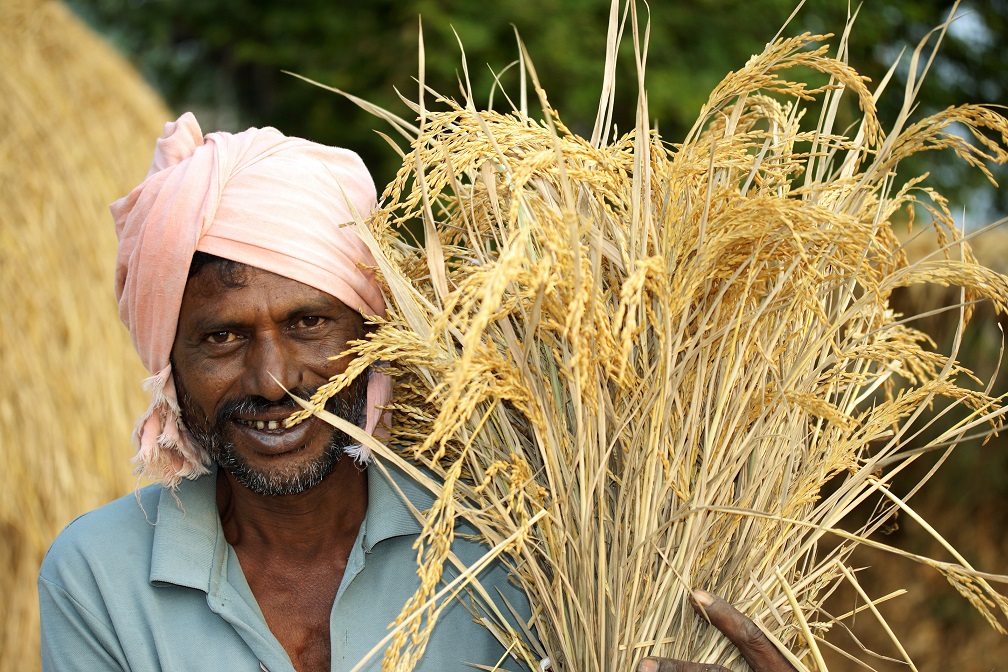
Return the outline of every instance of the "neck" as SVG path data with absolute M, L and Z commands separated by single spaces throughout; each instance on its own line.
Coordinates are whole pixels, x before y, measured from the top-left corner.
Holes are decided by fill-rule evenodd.
M 217 503 L 225 538 L 233 547 L 262 549 L 270 554 L 288 555 L 306 560 L 331 551 L 335 547 L 349 547 L 356 538 L 367 509 L 367 484 L 366 473 L 358 469 L 353 460 L 345 456 L 319 485 L 294 495 L 268 496 L 256 493 L 239 483 L 230 473 L 219 468 L 217 479 Z

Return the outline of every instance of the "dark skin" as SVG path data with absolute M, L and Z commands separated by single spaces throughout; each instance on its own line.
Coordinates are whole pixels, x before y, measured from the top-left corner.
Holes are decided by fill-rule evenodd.
M 724 600 L 698 589 L 694 594 L 693 608 L 722 632 L 739 650 L 753 672 L 795 672 L 795 669 L 754 623 Z M 730 672 L 727 668 L 719 665 L 695 663 L 670 659 L 646 658 L 640 665 L 640 672 Z
M 364 334 L 361 316 L 330 295 L 290 279 L 254 267 L 243 267 L 238 283 L 223 282 L 212 263 L 190 277 L 184 293 L 172 355 L 175 382 L 198 418 L 214 418 L 225 403 L 236 398 L 258 397 L 273 401 L 285 399 L 285 389 L 314 388 L 347 369 L 348 359 L 328 359 Z M 273 634 L 289 655 L 295 668 L 301 672 L 330 670 L 329 616 L 367 507 L 366 475 L 349 459 L 341 459 L 321 481 L 294 494 L 262 494 L 244 485 L 225 469 L 218 470 L 217 501 L 225 537 L 235 550 L 246 578 Z M 250 467 L 268 478 L 296 475 L 323 452 L 333 433 L 331 426 L 314 418 L 288 429 L 280 424 L 291 412 L 289 408 L 240 414 L 227 422 L 225 432 L 235 451 Z M 735 643 L 756 672 L 786 672 L 794 669 L 757 629 L 748 619 L 721 600 L 716 599 L 705 609 L 710 621 Z M 661 659 L 645 659 L 641 672 L 714 672 L 723 668 Z
M 253 268 L 246 269 L 241 287 L 229 288 L 221 283 L 211 265 L 187 282 L 173 352 L 174 374 L 193 402 L 211 418 L 220 404 L 229 398 L 255 396 L 278 401 L 287 394 L 283 389 L 319 385 L 346 369 L 347 360 L 329 360 L 330 354 L 344 351 L 347 341 L 361 337 L 363 319 L 333 297 L 295 281 Z M 328 670 L 330 666 L 329 614 L 350 553 L 367 508 L 366 476 L 350 460 L 343 458 L 321 483 L 299 494 L 268 496 L 251 491 L 222 469 L 218 472 L 217 499 L 225 537 L 235 550 L 247 580 L 269 626 L 298 670 Z M 236 422 L 230 435 L 236 450 L 256 469 L 275 473 L 298 469 L 306 460 L 319 453 L 333 431 L 328 425 L 313 418 L 289 430 L 260 431 Z M 280 422 L 290 414 L 289 409 L 240 418 L 244 421 Z

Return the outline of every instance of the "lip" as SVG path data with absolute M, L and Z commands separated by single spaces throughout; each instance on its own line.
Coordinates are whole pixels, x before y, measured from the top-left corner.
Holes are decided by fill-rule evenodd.
M 245 445 L 252 451 L 260 455 L 273 457 L 299 451 L 306 447 L 312 437 L 317 424 L 314 418 L 309 418 L 290 428 L 284 427 L 282 422 L 289 414 L 275 418 L 260 417 L 250 418 L 236 418 L 231 422 L 235 435 L 235 439 Z M 274 421 L 279 423 L 279 428 L 275 430 L 263 429 L 261 430 L 244 423 L 257 421 L 268 422 Z

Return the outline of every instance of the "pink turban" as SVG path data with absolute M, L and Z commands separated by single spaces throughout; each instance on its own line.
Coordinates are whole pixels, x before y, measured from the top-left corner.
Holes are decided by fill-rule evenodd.
M 324 291 L 367 316 L 385 316 L 384 298 L 368 266 L 375 265 L 371 255 L 354 230 L 354 210 L 364 218 L 376 207 L 375 185 L 361 159 L 354 152 L 285 136 L 273 128 L 251 129 L 238 134 L 212 133 L 204 137 L 194 116 L 186 112 L 175 123 L 166 123 L 145 182 L 110 206 L 119 240 L 115 280 L 120 315 L 146 368 L 154 375 L 144 383 L 153 401 L 134 429 L 138 471 L 173 488 L 183 477 L 194 478 L 207 472 L 209 459 L 182 426 L 169 360 L 192 255 L 198 250 L 266 270 Z M 368 383 L 366 432 L 374 432 L 391 391 L 390 378 L 375 372 Z M 370 457 L 366 448 L 356 446 L 352 456 L 363 462 Z

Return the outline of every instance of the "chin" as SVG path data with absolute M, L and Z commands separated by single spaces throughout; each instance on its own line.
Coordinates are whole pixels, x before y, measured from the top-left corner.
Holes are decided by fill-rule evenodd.
M 282 466 L 264 467 L 256 467 L 233 452 L 217 457 L 218 464 L 242 485 L 255 493 L 266 496 L 279 496 L 299 494 L 319 485 L 335 468 L 343 453 L 343 447 L 332 449 L 328 447 L 323 453 L 307 460 L 299 460 L 295 463 Z
M 212 457 L 221 468 L 233 476 L 241 485 L 258 494 L 265 496 L 279 496 L 300 494 L 318 485 L 333 472 L 343 455 L 348 438 L 340 432 L 333 431 L 325 440 L 321 447 L 308 445 L 294 451 L 263 460 L 252 458 L 239 448 L 234 441 L 216 442 L 216 446 L 207 446 Z

